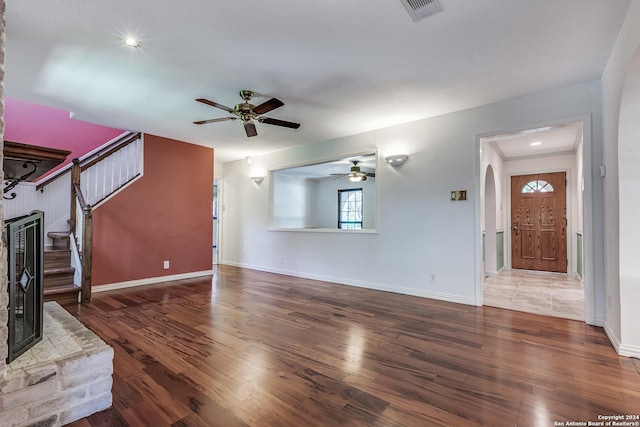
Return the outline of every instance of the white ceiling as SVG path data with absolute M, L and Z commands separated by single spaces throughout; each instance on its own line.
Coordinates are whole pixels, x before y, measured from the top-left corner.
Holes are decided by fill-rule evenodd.
M 504 160 L 512 160 L 527 157 L 534 157 L 565 154 L 575 154 L 580 142 L 582 141 L 582 122 L 576 122 L 550 127 L 529 129 L 514 133 L 504 134 L 483 138 L 481 142 L 489 142 L 501 157 Z
M 75 112 L 76 118 L 114 127 L 151 133 L 216 148 L 217 159 L 224 161 L 257 155 L 293 146 L 351 135 L 400 123 L 460 110 L 551 88 L 599 78 L 623 20 L 630 0 L 440 0 L 445 11 L 414 24 L 400 0 L 354 0 L 344 1 L 254 0 L 232 1 L 192 0 L 120 0 L 98 1 L 74 0 L 15 0 L 6 4 L 6 95 Z M 193 101 L 200 96 L 231 107 L 240 101 L 239 89 L 255 91 L 254 105 L 276 96 L 286 104 L 265 116 L 301 123 L 298 130 L 257 123 L 258 137 L 247 138 L 239 121 L 194 125 L 193 121 L 227 116 L 224 111 Z M 122 37 L 137 36 L 143 45 L 136 49 L 124 47 Z

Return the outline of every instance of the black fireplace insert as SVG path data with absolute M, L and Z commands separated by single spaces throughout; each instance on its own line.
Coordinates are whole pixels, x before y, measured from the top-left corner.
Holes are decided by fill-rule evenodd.
M 8 291 L 9 295 L 8 316 L 8 350 L 7 363 L 9 363 L 43 339 L 43 298 L 44 216 L 43 212 L 33 212 L 32 214 L 11 219 L 5 221 L 8 265 Z

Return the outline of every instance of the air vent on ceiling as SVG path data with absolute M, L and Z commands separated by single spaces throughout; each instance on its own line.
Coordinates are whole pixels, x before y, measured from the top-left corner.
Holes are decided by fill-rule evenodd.
M 416 22 L 437 13 L 441 12 L 443 9 L 441 4 L 439 0 L 401 0 L 402 3 L 407 10 L 413 21 Z

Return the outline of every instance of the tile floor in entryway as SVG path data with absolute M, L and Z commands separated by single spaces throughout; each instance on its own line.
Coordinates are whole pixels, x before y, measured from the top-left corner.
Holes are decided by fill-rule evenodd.
M 579 279 L 562 274 L 519 270 L 503 270 L 496 276 L 486 276 L 484 286 L 484 305 L 544 315 L 584 321 L 584 289 L 583 284 Z

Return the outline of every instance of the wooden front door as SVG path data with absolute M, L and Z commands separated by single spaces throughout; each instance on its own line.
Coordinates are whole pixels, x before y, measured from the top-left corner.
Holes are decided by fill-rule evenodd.
M 511 208 L 512 268 L 554 272 L 567 272 L 567 240 L 566 231 L 567 227 L 566 210 L 566 172 L 511 176 Z

